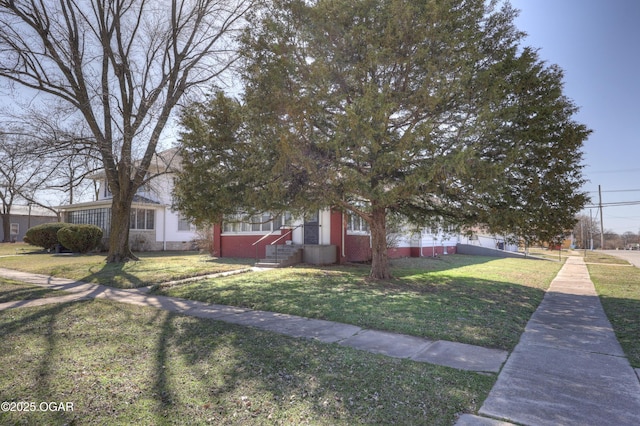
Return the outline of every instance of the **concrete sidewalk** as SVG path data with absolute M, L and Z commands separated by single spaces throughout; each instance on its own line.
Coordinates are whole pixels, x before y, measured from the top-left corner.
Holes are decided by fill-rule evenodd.
M 42 275 L 27 273 L 0 268 L 0 276 L 48 288 L 73 292 L 71 295 L 24 301 L 9 302 L 0 304 L 0 310 L 96 298 L 102 298 L 124 303 L 153 307 L 180 314 L 223 321 L 256 328 L 294 337 L 314 339 L 328 343 L 334 343 L 378 354 L 472 371 L 498 373 L 509 354 L 505 351 L 446 341 L 434 341 L 417 337 L 381 331 L 363 329 L 357 326 L 284 314 L 219 305 L 162 296 L 148 295 L 148 288 L 125 290 Z
M 541 304 L 530 320 L 521 339 L 502 370 L 495 385 L 479 411 L 480 416 L 464 415 L 457 421 L 456 426 L 481 425 L 506 425 L 514 423 L 524 425 L 601 425 L 632 426 L 640 425 L 640 381 L 624 355 L 606 316 L 582 258 L 570 258 L 552 283 Z

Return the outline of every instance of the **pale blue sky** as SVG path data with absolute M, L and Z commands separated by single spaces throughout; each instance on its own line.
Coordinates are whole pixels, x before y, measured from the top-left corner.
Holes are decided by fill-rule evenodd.
M 629 231 L 638 233 L 640 229 L 640 91 L 640 0 L 511 0 L 511 4 L 521 11 L 516 23 L 518 28 L 529 34 L 524 43 L 537 48 L 542 59 L 559 65 L 565 72 L 565 92 L 581 109 L 576 118 L 594 131 L 584 146 L 585 176 L 589 181 L 583 189 L 590 192 L 594 204 L 598 203 L 597 185 L 601 185 L 603 203 L 639 201 L 637 205 L 604 208 L 604 229 L 622 233 Z M 594 219 L 598 210 L 593 210 Z

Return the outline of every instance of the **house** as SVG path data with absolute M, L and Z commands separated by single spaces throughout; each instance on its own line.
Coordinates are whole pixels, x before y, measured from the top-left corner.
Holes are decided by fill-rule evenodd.
M 324 209 L 313 213 L 305 218 L 294 218 L 288 214 L 273 217 L 268 214 L 253 217 L 247 220 L 240 215 L 229 217 L 213 227 L 213 255 L 221 257 L 253 257 L 257 259 L 266 259 L 263 264 L 287 262 L 288 257 L 300 256 L 299 261 L 312 264 L 327 264 L 353 262 L 366 262 L 371 260 L 371 237 L 365 222 L 361 218 L 331 209 Z M 431 256 L 455 253 L 459 235 L 438 229 L 417 231 L 404 230 L 390 237 L 391 247 L 387 250 L 390 258 Z
M 172 193 L 175 168 L 180 161 L 175 149 L 170 149 L 156 155 L 149 172 L 155 176 L 139 189 L 134 197 L 131 214 L 130 229 L 130 246 L 133 251 L 189 250 L 194 248 L 194 241 L 198 239 L 197 229 L 177 212 L 171 209 Z M 91 224 L 99 226 L 103 229 L 105 241 L 109 237 L 111 214 L 112 195 L 107 184 L 104 172 L 96 174 L 91 178 L 98 182 L 99 193 L 96 201 L 73 204 L 59 207 L 64 222 L 78 224 Z
M 10 230 L 10 235 L 8 240 L 12 242 L 22 241 L 24 238 L 28 229 L 34 226 L 46 223 L 54 222 L 58 222 L 58 217 L 54 211 L 35 205 L 13 205 L 9 216 Z M 2 227 L 0 225 L 0 241 L 5 241 L 5 236 Z
M 372 257 L 370 234 L 365 222 L 359 217 L 330 209 L 324 209 L 302 218 L 295 218 L 287 213 L 275 217 L 267 213 L 248 218 L 241 215 L 227 216 L 223 222 L 214 225 L 213 234 L 212 255 L 220 257 L 234 257 L 262 259 L 258 264 L 264 266 L 287 265 L 303 262 L 311 264 L 326 264 L 370 261 Z M 431 257 L 457 253 L 459 244 L 476 245 L 498 250 L 518 252 L 517 245 L 507 243 L 504 237 L 476 232 L 471 236 L 464 236 L 450 228 L 413 229 L 405 226 L 397 233 L 388 235 L 388 256 L 392 258 L 413 257 Z

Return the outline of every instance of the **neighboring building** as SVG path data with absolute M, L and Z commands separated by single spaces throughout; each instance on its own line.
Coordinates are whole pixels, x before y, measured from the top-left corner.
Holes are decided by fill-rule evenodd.
M 34 205 L 13 205 L 10 214 L 10 242 L 18 242 L 23 240 L 27 230 L 31 227 L 45 223 L 58 222 L 58 217 L 53 211 Z M 0 226 L 0 241 L 4 241 L 5 238 L 2 226 Z
M 174 148 L 158 154 L 152 163 L 154 165 L 149 172 L 155 174 L 159 172 L 168 171 L 153 178 L 139 189 L 133 200 L 130 225 L 130 247 L 134 251 L 189 250 L 194 248 L 194 242 L 197 238 L 197 233 L 195 227 L 181 217 L 179 213 L 171 210 L 171 197 L 175 168 L 179 161 Z M 110 230 L 112 195 L 108 187 L 104 173 L 100 173 L 93 176 L 94 180 L 98 181 L 99 191 L 98 200 L 94 201 L 63 206 L 58 207 L 63 215 L 63 221 L 76 224 L 93 224 L 101 227 L 104 232 L 104 240 L 108 239 Z
M 471 236 L 462 236 L 459 241 L 460 243 L 465 244 L 474 245 L 486 248 L 495 249 L 513 252 L 518 252 L 518 244 L 512 243 L 510 242 L 503 236 L 488 234 L 476 229 Z

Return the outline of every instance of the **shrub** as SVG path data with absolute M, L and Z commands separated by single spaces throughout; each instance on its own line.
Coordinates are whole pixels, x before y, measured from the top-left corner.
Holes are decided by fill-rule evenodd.
M 28 244 L 44 248 L 45 249 L 54 249 L 56 245 L 60 243 L 57 237 L 58 230 L 70 225 L 66 223 L 54 222 L 56 223 L 47 223 L 35 226 L 27 230 L 25 240 Z
M 86 253 L 98 247 L 102 241 L 103 232 L 100 227 L 93 225 L 69 225 L 60 229 L 57 234 L 59 242 L 65 247 L 75 253 Z

